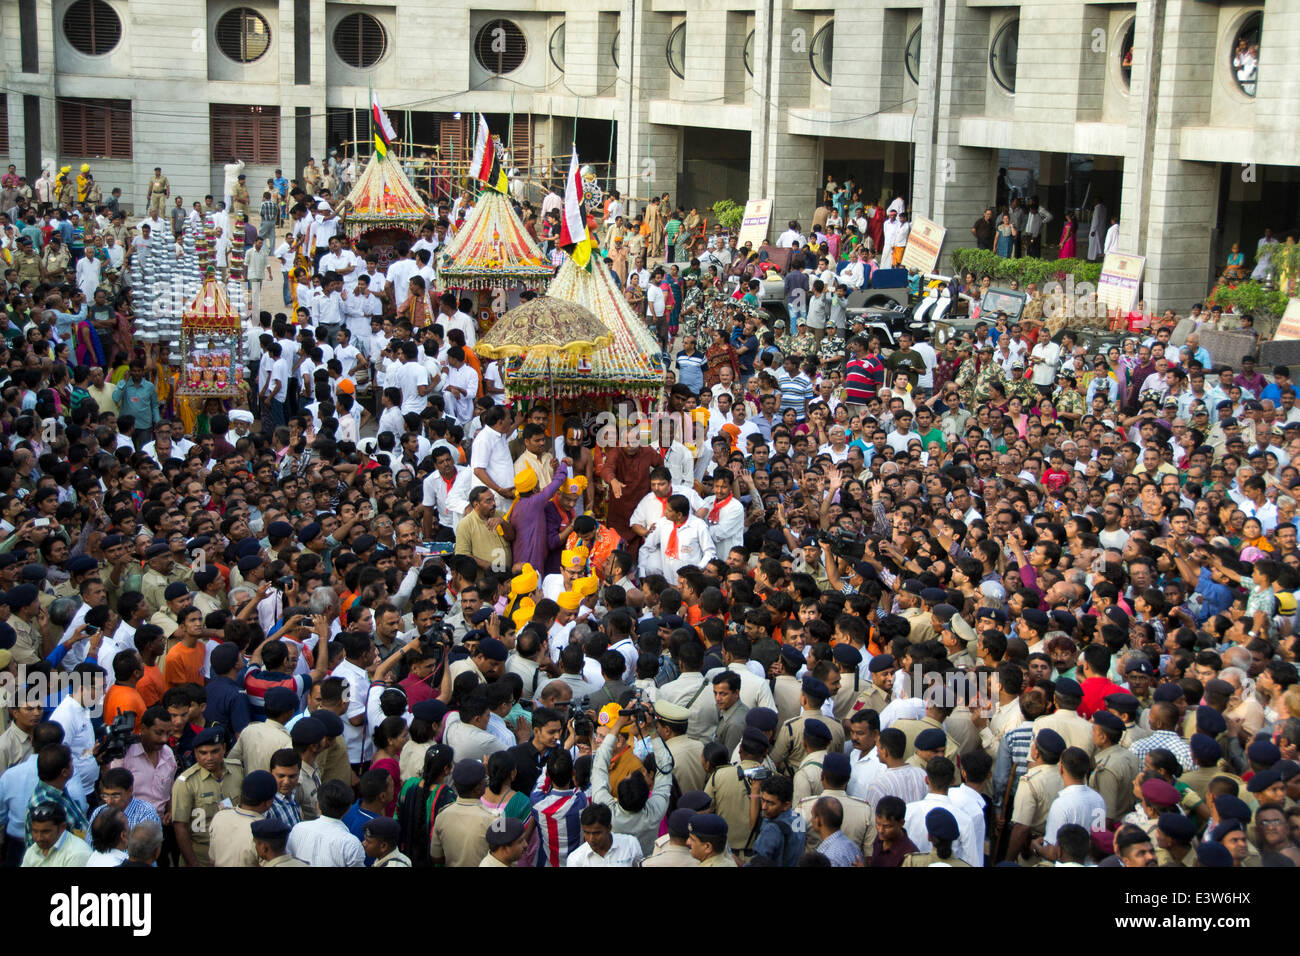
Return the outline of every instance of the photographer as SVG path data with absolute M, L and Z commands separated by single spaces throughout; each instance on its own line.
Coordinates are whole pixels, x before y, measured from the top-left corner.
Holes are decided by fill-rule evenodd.
M 171 824 L 171 793 L 177 770 L 176 758 L 167 744 L 171 726 L 170 714 L 163 706 L 154 706 L 145 711 L 141 718 L 141 732 L 138 740 L 130 745 L 122 757 L 114 760 L 109 765 L 110 769 L 121 768 L 130 772 L 133 779 L 133 792 L 140 799 L 152 806 L 166 827 Z
M 644 858 L 652 852 L 659 824 L 667 811 L 673 780 L 672 774 L 673 762 L 668 748 L 652 729 L 650 741 L 655 755 L 656 771 L 653 789 L 647 782 L 644 773 L 630 773 L 619 782 L 617 796 L 610 791 L 610 765 L 616 740 L 627 726 L 634 726 L 637 736 L 644 738 L 645 732 L 650 729 L 652 710 L 641 710 L 634 715 L 620 713 L 609 726 L 610 731 L 596 752 L 591 777 L 593 803 L 608 806 L 612 815 L 612 831 L 617 834 L 629 834 L 638 840 Z
M 759 784 L 772 776 L 772 771 L 762 765 L 770 747 L 766 734 L 754 728 L 745 730 L 740 742 L 739 761 L 734 764 L 725 764 L 715 769 L 701 788 L 711 798 L 714 811 L 728 822 L 729 846 L 738 853 L 749 848 L 760 819 Z

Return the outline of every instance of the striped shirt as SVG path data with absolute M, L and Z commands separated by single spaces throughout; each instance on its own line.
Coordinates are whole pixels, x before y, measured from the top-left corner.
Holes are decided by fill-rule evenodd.
M 911 764 L 906 764 L 900 767 L 888 768 L 867 786 L 863 799 L 874 808 L 883 796 L 895 796 L 907 803 L 915 802 L 924 798 L 929 791 L 925 771 Z
M 884 379 L 884 366 L 879 356 L 869 354 L 861 359 L 848 359 L 845 364 L 845 401 L 854 404 L 865 404 L 878 393 Z
M 806 417 L 807 404 L 815 394 L 815 388 L 808 376 L 801 371 L 792 376 L 782 368 L 776 375 L 777 387 L 781 396 L 780 410 L 782 414 L 786 409 L 794 409 L 800 421 Z
M 1146 737 L 1132 743 L 1128 749 L 1142 761 L 1147 754 L 1154 750 L 1161 749 L 1168 750 L 1177 759 L 1185 772 L 1195 768 L 1188 743 L 1174 732 L 1167 730 L 1158 730 Z
M 123 810 L 129 824 L 133 827 L 144 822 L 153 822 L 162 825 L 160 817 L 152 805 L 134 796 Z M 100 804 L 91 814 L 89 819 L 92 824 L 99 815 L 108 808 L 108 804 Z
M 580 813 L 588 805 L 588 800 L 582 791 L 574 789 L 560 790 L 534 791 L 530 797 L 540 839 L 540 851 L 538 855 L 538 866 L 551 867 L 564 867 L 570 853 L 583 844 L 579 819 Z
M 286 797 L 282 794 L 277 793 L 271 806 L 266 813 L 267 818 L 276 819 L 281 821 L 291 828 L 302 821 L 301 807 L 297 800 L 292 797 Z

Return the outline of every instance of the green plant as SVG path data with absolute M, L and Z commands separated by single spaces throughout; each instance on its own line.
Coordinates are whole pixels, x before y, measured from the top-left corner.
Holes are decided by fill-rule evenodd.
M 993 251 L 970 248 L 956 248 L 950 254 L 953 271 L 959 274 L 970 272 L 978 277 L 989 275 L 995 284 L 1004 284 L 1015 278 L 1022 287 L 1032 282 L 1042 286 L 1048 282 L 1061 281 L 1072 275 L 1076 284 L 1086 282 L 1095 285 L 1100 278 L 1101 264 L 1076 259 L 1048 260 L 1033 258 L 1010 259 L 998 256 Z
M 744 206 L 740 205 L 729 199 L 723 199 L 714 203 L 711 208 L 716 217 L 719 224 L 728 232 L 734 232 L 738 230 L 742 222 L 744 213 Z
M 1234 311 L 1240 314 L 1250 313 L 1257 316 L 1278 318 L 1285 312 L 1289 298 L 1283 290 L 1268 290 L 1260 283 L 1252 280 L 1230 285 L 1224 282 L 1215 288 L 1209 298 L 1209 303 Z

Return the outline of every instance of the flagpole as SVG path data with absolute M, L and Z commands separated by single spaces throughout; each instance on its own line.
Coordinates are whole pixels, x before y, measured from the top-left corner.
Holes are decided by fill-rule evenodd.
M 374 148 L 374 114 L 373 105 L 374 101 L 371 80 L 371 76 L 368 72 L 367 79 L 367 95 L 368 139 L 372 152 Z

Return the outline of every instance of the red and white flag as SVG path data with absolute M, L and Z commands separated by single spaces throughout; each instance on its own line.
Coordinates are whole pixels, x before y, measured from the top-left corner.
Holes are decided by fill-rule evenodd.
M 588 236 L 586 211 L 583 205 L 584 191 L 580 166 L 575 146 L 572 152 L 570 168 L 566 180 L 564 206 L 558 245 L 570 254 L 578 265 L 585 267 L 590 259 L 591 243 Z

